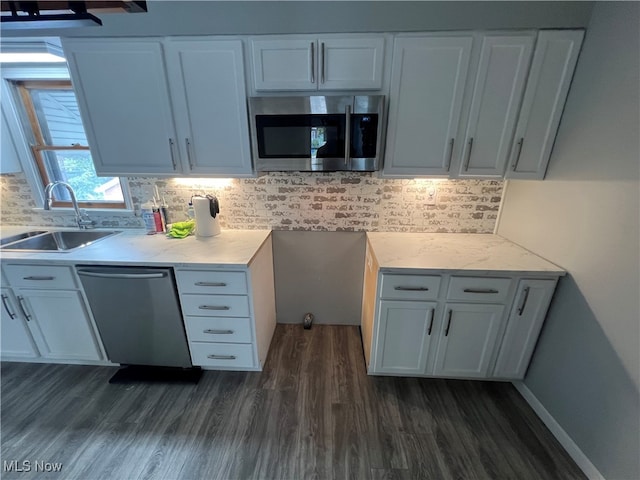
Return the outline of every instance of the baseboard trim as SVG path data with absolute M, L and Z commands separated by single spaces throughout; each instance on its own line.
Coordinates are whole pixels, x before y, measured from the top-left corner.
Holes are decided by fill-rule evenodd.
M 558 441 L 587 477 L 591 480 L 606 480 L 573 440 L 523 382 L 519 381 L 511 382 Z

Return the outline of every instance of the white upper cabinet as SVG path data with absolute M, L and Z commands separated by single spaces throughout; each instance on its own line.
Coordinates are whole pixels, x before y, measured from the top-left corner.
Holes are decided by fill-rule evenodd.
M 584 34 L 583 30 L 539 31 L 539 33 L 514 138 L 514 145 L 511 151 L 509 167 L 506 174 L 507 178 L 540 179 L 544 177 L 577 61 Z
M 166 79 L 162 46 L 157 39 L 65 39 L 64 47 L 96 170 L 99 175 L 112 175 L 177 174 L 181 171 L 177 158 L 175 133 L 168 86 Z
M 253 175 L 249 142 L 242 44 L 239 40 L 222 41 L 169 39 L 166 43 L 167 66 L 175 115 L 180 155 L 186 171 L 192 174 L 203 174 L 249 176 Z
M 242 44 L 240 40 L 166 39 L 142 39 L 66 39 L 64 45 L 97 172 L 103 175 L 172 175 L 251 176 L 252 172 L 249 145 Z
M 460 172 L 460 176 L 503 177 L 526 80 L 535 38 L 535 33 L 519 35 L 483 35 L 477 72 L 475 78 L 467 127 L 463 148 Z
M 394 45 L 387 141 L 384 170 L 385 176 L 447 175 L 450 167 L 461 115 L 463 97 L 466 83 L 473 38 L 468 36 L 397 38 Z
M 285 37 L 279 36 L 255 38 L 251 40 L 253 83 L 256 91 L 304 91 L 327 90 L 376 90 L 382 88 L 385 36 L 351 37 Z

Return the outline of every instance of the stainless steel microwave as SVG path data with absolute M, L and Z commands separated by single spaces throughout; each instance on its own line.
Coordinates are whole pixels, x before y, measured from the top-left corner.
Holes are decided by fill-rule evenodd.
M 281 171 L 375 171 L 381 169 L 384 138 L 384 96 L 298 96 L 294 97 L 252 97 L 248 100 L 251 123 L 252 148 L 254 164 L 258 172 Z

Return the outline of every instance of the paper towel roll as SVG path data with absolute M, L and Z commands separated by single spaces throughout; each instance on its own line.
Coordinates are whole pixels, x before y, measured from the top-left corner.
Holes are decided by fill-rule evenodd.
M 193 197 L 192 202 L 195 214 L 196 228 L 196 236 L 205 237 L 214 236 L 220 234 L 221 229 L 220 228 L 218 217 L 214 218 L 211 216 L 210 205 L 210 199 L 205 197 Z

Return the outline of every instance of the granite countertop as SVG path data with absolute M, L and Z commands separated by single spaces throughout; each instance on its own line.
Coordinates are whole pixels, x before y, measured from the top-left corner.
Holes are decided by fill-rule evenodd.
M 428 233 L 405 233 L 371 232 L 366 235 L 372 251 L 381 269 L 406 269 L 425 270 L 436 273 L 451 273 L 452 271 L 486 273 L 525 273 L 535 275 L 544 275 L 561 276 L 567 274 L 563 269 L 498 235 L 486 234 Z
M 223 230 L 217 237 L 201 237 L 192 236 L 182 239 L 167 238 L 164 234 L 148 235 L 141 229 L 124 229 L 120 234 L 105 238 L 85 247 L 66 252 L 24 252 L 0 250 L 0 255 L 3 261 L 36 261 L 41 264 L 63 263 L 68 264 L 103 264 L 173 266 L 240 267 L 247 267 L 259 249 L 271 234 L 271 230 Z M 71 229 L 40 227 L 2 227 L 1 237 L 5 237 L 19 233 L 34 230 L 58 231 Z

